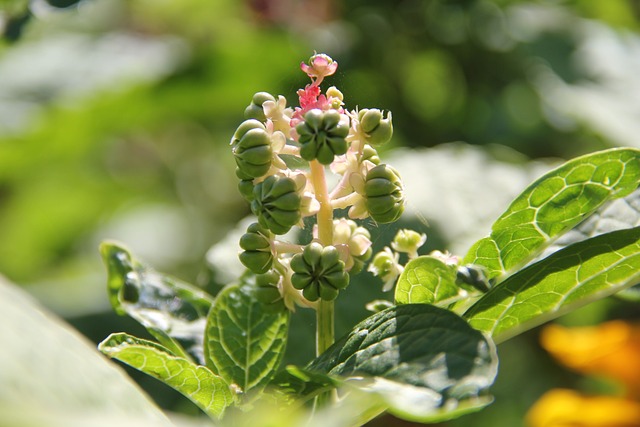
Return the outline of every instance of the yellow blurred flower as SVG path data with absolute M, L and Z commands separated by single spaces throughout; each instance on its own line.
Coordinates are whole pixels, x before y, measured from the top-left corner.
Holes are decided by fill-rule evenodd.
M 624 386 L 628 397 L 600 396 L 584 396 L 575 391 L 558 389 L 547 392 L 534 404 L 527 415 L 527 424 L 531 427 L 640 427 L 640 325 L 621 321 L 613 321 L 590 327 L 568 328 L 557 325 L 550 325 L 543 330 L 541 336 L 541 344 L 552 356 L 565 366 L 582 374 L 604 376 L 618 381 Z
M 597 326 L 589 327 L 567 328 L 557 325 L 550 325 L 543 330 L 541 336 L 541 344 L 551 355 L 568 368 L 584 374 L 603 376 L 617 380 L 626 387 L 628 395 L 636 399 L 640 399 L 640 325 L 621 321 L 610 321 Z
M 640 404 L 634 401 L 615 397 L 600 396 L 586 397 L 572 390 L 556 389 L 548 392 L 541 397 L 527 413 L 527 424 L 532 427 L 640 427 Z

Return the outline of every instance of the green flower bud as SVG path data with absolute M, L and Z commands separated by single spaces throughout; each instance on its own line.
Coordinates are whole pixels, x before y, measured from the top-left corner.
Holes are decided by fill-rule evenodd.
M 258 274 L 255 278 L 256 285 L 255 292 L 256 299 L 265 305 L 266 310 L 269 312 L 274 312 L 281 311 L 285 309 L 284 301 L 278 287 L 281 277 L 276 271 L 272 270 L 264 274 Z
M 359 111 L 359 125 L 360 129 L 365 136 L 365 142 L 374 146 L 380 146 L 390 141 L 393 133 L 393 128 L 391 118 L 391 113 L 387 113 L 387 118 L 383 118 L 383 115 L 381 111 L 377 109 L 364 109 Z
M 272 164 L 273 152 L 270 138 L 263 124 L 256 120 L 250 119 L 242 123 L 236 131 L 231 141 L 232 149 L 238 169 L 246 176 L 256 178 L 265 175 L 269 170 Z
M 397 278 L 402 272 L 402 268 L 399 263 L 398 259 L 398 255 L 393 253 L 387 246 L 384 250 L 376 254 L 370 264 L 368 270 L 374 275 L 381 278 L 385 283 L 383 289 L 383 291 L 391 290 Z
M 254 187 L 253 182 L 254 181 L 250 179 L 248 180 L 241 180 L 238 184 L 238 189 L 240 193 L 245 200 L 249 202 L 253 201 L 254 197 L 253 192 Z
M 379 165 L 380 163 L 380 159 L 377 152 L 374 148 L 369 145 L 364 145 L 361 161 L 368 161 L 374 164 L 375 165 Z
M 398 252 L 403 252 L 408 254 L 410 259 L 418 256 L 417 250 L 426 242 L 426 234 L 421 234 L 409 229 L 403 229 L 398 231 L 391 245 L 394 250 Z
M 321 163 L 326 165 L 332 163 L 335 155 L 341 155 L 346 153 L 348 148 L 346 138 L 349 133 L 349 118 L 345 115 L 341 115 L 338 111 L 334 110 L 323 111 L 318 109 L 314 109 L 307 112 L 304 117 L 304 122 L 299 123 L 296 128 L 301 146 L 300 154 L 303 159 L 310 161 L 316 159 Z
M 366 261 L 370 259 L 372 255 L 372 249 L 370 246 L 362 256 L 354 256 L 353 259 L 354 263 L 353 266 L 350 271 L 351 274 L 356 274 L 362 271 L 365 265 Z
M 404 210 L 404 194 L 401 179 L 397 171 L 393 168 L 385 164 L 381 164 L 371 169 L 367 174 L 365 181 L 364 193 L 366 207 L 371 217 L 376 221 L 380 223 L 388 223 L 396 221 L 400 217 Z
M 275 103 L 275 98 L 270 94 L 266 92 L 259 92 L 253 95 L 251 104 L 245 109 L 244 113 L 245 119 L 254 119 L 258 120 L 262 122 L 266 121 L 266 117 L 262 106 L 265 101 L 274 101 Z
M 258 220 L 261 225 L 276 234 L 284 234 L 289 231 L 291 227 L 299 222 L 301 218 L 301 196 L 298 194 L 296 182 L 291 178 L 278 176 L 269 176 L 265 180 L 254 187 L 253 194 L 254 199 L 251 203 L 251 209 L 254 214 L 258 216 Z
M 328 301 L 333 300 L 336 298 L 340 290 L 346 288 L 349 283 L 349 277 L 345 269 L 345 264 L 340 258 L 339 252 L 335 247 L 331 246 L 324 247 L 318 243 L 314 242 L 305 247 L 303 253 L 294 255 L 291 260 L 290 265 L 294 273 L 291 278 L 292 285 L 297 289 L 302 290 L 303 296 L 310 301 L 316 301 L 320 299 Z
M 269 230 L 257 223 L 253 223 L 247 228 L 247 232 L 240 238 L 240 246 L 244 251 L 239 254 L 240 260 L 248 269 L 257 274 L 265 273 L 271 269 L 274 257 L 271 247 L 271 240 L 272 236 Z

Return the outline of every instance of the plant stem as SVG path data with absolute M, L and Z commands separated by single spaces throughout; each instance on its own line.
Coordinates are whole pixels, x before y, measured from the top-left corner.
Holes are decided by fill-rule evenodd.
M 324 246 L 333 245 L 333 210 L 328 193 L 327 183 L 326 183 L 324 166 L 316 160 L 310 161 L 311 179 L 315 192 L 315 196 L 319 203 L 320 207 L 317 217 L 318 236 L 321 244 Z
M 319 300 L 316 313 L 317 326 L 316 337 L 316 355 L 318 356 L 334 343 L 334 301 L 329 301 Z
M 314 187 L 316 198 L 321 206 L 317 216 L 318 238 L 323 246 L 333 245 L 333 209 L 329 198 L 325 174 L 325 167 L 316 160 L 310 161 L 311 176 L 311 180 Z M 316 314 L 316 355 L 323 353 L 334 341 L 334 305 L 333 301 L 325 301 L 321 299 L 318 303 Z M 330 391 L 319 395 L 316 402 L 316 407 L 321 407 L 329 401 L 331 396 Z

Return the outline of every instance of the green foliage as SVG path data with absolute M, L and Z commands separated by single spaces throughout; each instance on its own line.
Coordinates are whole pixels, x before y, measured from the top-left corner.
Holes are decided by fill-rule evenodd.
M 82 291 L 100 288 L 93 275 L 98 259 L 86 248 L 127 220 L 118 238 L 147 243 L 156 252 L 144 255 L 167 271 L 195 278 L 203 252 L 246 210 L 231 194 L 224 149 L 253 91 L 270 86 L 289 96 L 290 80 L 301 50 L 308 52 L 319 45 L 303 46 L 308 35 L 340 41 L 339 60 L 353 71 L 339 78 L 356 98 L 352 105 L 369 105 L 394 112 L 395 135 L 392 145 L 432 145 L 456 139 L 478 144 L 489 141 L 510 146 L 527 155 L 574 155 L 607 145 L 607 133 L 624 134 L 619 123 L 584 122 L 577 110 L 578 126 L 568 126 L 560 106 L 550 101 L 545 81 L 568 90 L 574 82 L 587 81 L 597 88 L 607 69 L 590 69 L 585 47 L 599 45 L 587 36 L 603 30 L 606 38 L 618 38 L 605 23 L 633 30 L 639 28 L 632 3 L 626 0 L 569 2 L 531 5 L 516 1 L 443 2 L 438 0 L 387 2 L 357 0 L 341 6 L 328 17 L 277 13 L 254 2 L 190 0 L 111 2 L 99 0 L 55 12 L 55 19 L 49 19 L 46 4 L 61 8 L 74 4 L 75 0 L 37 2 L 0 0 L 0 25 L 5 39 L 20 42 L 0 45 L 4 57 L 1 68 L 27 77 L 23 86 L 4 81 L 0 140 L 0 271 L 19 281 L 39 285 L 82 313 L 96 315 L 105 305 L 87 304 L 66 285 L 80 282 Z M 602 188 L 590 186 L 560 189 L 556 205 L 538 209 L 529 226 L 530 207 L 514 208 L 471 259 L 478 271 L 486 265 L 494 287 L 468 314 L 502 309 L 506 289 L 550 301 L 549 285 L 542 277 L 551 267 L 570 273 L 568 255 L 579 248 L 582 258 L 614 262 L 605 244 L 600 255 L 589 258 L 589 244 L 608 241 L 595 235 L 612 231 L 607 220 L 593 233 L 584 225 L 616 202 Z M 110 298 L 114 308 L 139 320 L 172 354 L 203 364 L 204 320 L 214 298 L 182 282 L 122 259 L 109 261 Z M 80 58 L 99 56 L 98 42 L 130 33 L 144 34 L 144 39 L 175 46 L 169 60 L 142 62 L 145 69 L 163 68 L 154 78 L 140 80 L 128 75 L 90 90 L 93 75 L 109 75 L 109 68 L 85 68 Z M 450 268 L 433 258 L 407 264 L 396 289 L 396 302 L 446 305 L 462 293 Z M 559 308 L 544 305 L 540 313 L 528 307 L 520 316 L 508 309 L 513 328 L 503 318 L 494 338 L 504 340 L 530 326 L 627 285 L 602 277 L 596 264 L 589 264 L 597 279 L 612 285 Z M 185 213 L 188 225 L 166 239 L 151 240 L 166 227 L 143 233 L 147 218 L 140 223 L 129 222 L 129 213 L 158 204 Z M 361 317 L 363 303 L 352 295 L 368 298 L 376 284 L 360 277 L 350 283 L 337 322 Z M 38 55 L 38 49 L 60 53 L 66 35 L 92 52 L 47 73 L 56 55 Z M 380 114 L 370 115 L 389 124 L 377 128 L 368 121 L 362 130 L 377 135 L 367 142 L 386 140 L 392 124 Z M 247 113 L 263 122 L 262 102 L 276 98 L 263 94 L 253 98 Z M 253 200 L 253 182 L 240 176 L 243 196 Z M 93 315 L 74 319 L 83 331 L 91 330 Z M 281 291 L 271 281 L 263 296 L 271 301 Z M 517 25 L 524 11 L 531 24 L 543 17 L 545 25 Z M 432 226 L 429 244 L 440 245 L 432 218 L 425 214 Z M 40 68 L 50 77 L 39 84 L 30 79 Z M 618 211 L 608 219 L 625 220 L 624 228 L 637 227 Z M 254 162 L 253 153 L 238 152 L 242 164 Z M 110 44 L 111 60 L 117 61 L 122 50 Z M 265 150 L 259 150 L 260 173 L 265 170 Z M 478 205 L 466 205 L 461 210 L 487 212 Z M 262 264 L 271 267 L 270 254 L 260 253 Z M 27 58 L 26 66 L 12 68 L 19 56 Z M 611 68 L 625 71 L 612 55 Z M 43 343 L 22 354 L 38 354 Z M 452 307 L 460 313 L 469 300 Z M 304 33 L 300 31 L 300 22 L 310 22 Z M 217 281 L 202 273 L 197 280 Z M 501 206 L 489 197 L 481 203 Z M 295 345 L 313 340 L 312 333 Z M 127 48 L 140 50 L 136 43 L 127 43 Z M 633 293 L 632 286 L 615 295 Z M 366 158 L 379 162 L 377 152 Z M 530 282 L 524 272 L 541 280 Z M 532 59 L 545 67 L 530 67 Z M 581 17 L 591 19 L 587 29 Z M 172 254 L 164 259 L 156 253 Z
M 640 280 L 640 227 L 609 233 L 571 245 L 517 272 L 488 292 L 463 315 L 472 326 L 491 335 L 496 342 L 501 342 L 524 331 L 595 300 L 608 296 L 635 284 Z
M 219 294 L 207 320 L 205 353 L 208 367 L 245 394 L 254 391 L 258 391 L 266 386 L 275 374 L 283 357 L 287 339 L 289 312 L 285 310 L 274 312 L 265 309 L 265 305 L 255 298 L 255 289 L 249 285 L 229 286 Z
M 412 260 L 406 265 L 396 284 L 395 295 L 395 300 L 396 304 L 419 303 L 431 304 L 439 306 L 445 306 L 464 296 L 464 293 L 456 283 L 457 275 L 456 267 L 446 264 L 441 260 L 434 257 L 427 256 L 423 256 Z
M 4 348 L 0 352 L 0 423 L 7 426 L 36 426 L 59 427 L 108 424 L 129 427 L 144 425 L 167 427 L 173 426 L 159 408 L 155 406 L 130 377 L 95 351 L 95 346 L 70 325 L 38 303 L 22 289 L 0 277 L 0 322 L 3 326 L 1 335 Z
M 477 242 L 470 250 L 465 258 L 464 263 L 481 265 L 486 268 L 489 278 L 497 278 L 513 271 L 531 259 L 555 238 L 573 228 L 609 200 L 627 195 L 637 188 L 640 177 L 640 151 L 633 149 L 612 149 L 575 159 L 546 174 L 528 187 L 523 193 L 514 200 L 507 210 L 493 225 L 491 235 Z
M 418 256 L 418 249 L 426 242 L 426 235 L 403 228 L 391 244 L 375 257 L 370 270 L 391 285 L 398 275 L 395 305 L 371 315 L 334 343 L 334 300 L 350 281 L 345 262 L 372 252 L 369 232 L 356 233 L 357 224 L 351 220 L 333 220 L 333 210 L 348 207 L 351 218 L 371 217 L 375 222 L 395 222 L 405 209 L 404 190 L 398 171 L 385 164 L 364 163 L 364 146 L 369 134 L 384 124 L 379 109 L 345 115 L 356 123 L 338 129 L 342 119 L 342 93 L 330 105 L 314 84 L 299 90 L 301 107 L 292 110 L 267 98 L 264 110 L 267 125 L 251 118 L 240 125 L 232 140 L 238 177 L 254 185 L 251 209 L 258 219 L 240 239 L 240 261 L 260 276 L 245 274 L 240 284 L 223 288 L 213 303 L 190 285 L 171 280 L 139 264 L 124 249 L 106 243 L 101 249 L 109 271 L 109 287 L 113 307 L 139 318 L 166 347 L 124 335 L 111 336 L 100 350 L 168 383 L 217 418 L 232 403 L 233 391 L 244 394 L 240 406 L 267 400 L 293 407 L 315 397 L 317 409 L 327 408 L 335 388 L 345 393 L 344 402 L 363 393 L 375 397 L 361 409 L 368 417 L 385 410 L 404 419 L 427 423 L 452 419 L 483 408 L 493 400 L 487 393 L 497 374 L 497 358 L 492 338 L 499 342 L 572 309 L 634 285 L 640 277 L 640 227 L 604 233 L 566 246 L 552 254 L 541 255 L 545 248 L 613 200 L 632 195 L 640 183 L 640 149 L 610 149 L 574 159 L 542 176 L 521 193 L 493 225 L 491 235 L 474 244 L 461 264 L 457 257 L 437 251 L 428 256 Z M 295 304 L 316 309 L 316 358 L 304 368 L 290 367 L 278 374 L 288 337 L 290 312 Z M 195 352 L 201 367 L 190 361 L 172 328 L 158 326 L 139 314 L 149 309 L 172 321 L 182 315 L 183 309 L 202 306 L 208 310 L 205 330 L 200 329 L 204 311 L 195 309 L 197 325 L 186 334 L 197 343 L 200 334 L 205 347 L 203 356 Z M 316 217 L 311 244 L 300 245 L 278 240 L 272 234 L 284 234 L 301 221 L 303 214 Z M 327 55 L 315 55 L 302 68 L 317 85 L 338 66 Z M 309 109 L 294 131 L 286 126 L 276 131 L 295 136 L 288 148 L 271 138 L 274 120 L 286 124 L 288 115 L 298 114 Z M 309 171 L 289 169 L 280 153 L 309 160 Z M 341 178 L 329 193 L 324 164 L 330 164 Z M 249 112 L 256 116 L 263 96 L 259 94 Z M 336 150 L 334 137 L 340 137 L 345 146 Z M 404 267 L 400 264 L 400 252 L 410 260 Z M 335 164 L 335 154 L 350 153 Z M 537 255 L 542 259 L 522 269 Z M 203 395 L 200 382 L 211 387 Z M 463 318 L 455 314 L 470 306 Z M 310 109 L 314 102 L 327 110 Z M 166 298 L 180 303 L 166 304 Z
M 341 379 L 348 385 L 378 396 L 391 412 L 403 418 L 423 422 L 434 422 L 457 417 L 464 413 L 481 409 L 493 400 L 486 394 L 497 372 L 497 359 L 493 343 L 456 315 L 446 310 L 424 304 L 408 304 L 390 308 L 374 315 L 359 324 L 348 334 L 337 342 L 307 367 L 307 371 L 324 373 Z
M 99 349 L 106 355 L 129 365 L 164 382 L 190 399 L 207 414 L 215 418 L 221 418 L 226 408 L 234 402 L 235 396 L 229 386 L 221 377 L 214 374 L 204 366 L 197 365 L 187 359 L 174 354 L 168 349 L 156 343 L 121 333 L 111 335 L 100 344 Z
M 209 295 L 197 288 L 179 280 L 163 275 L 134 259 L 129 251 L 114 243 L 105 242 L 99 247 L 108 272 L 108 282 L 109 296 L 114 310 L 121 315 L 127 314 L 139 322 L 154 336 L 173 352 L 188 359 L 192 358 L 199 363 L 204 364 L 203 339 L 205 320 L 213 301 Z

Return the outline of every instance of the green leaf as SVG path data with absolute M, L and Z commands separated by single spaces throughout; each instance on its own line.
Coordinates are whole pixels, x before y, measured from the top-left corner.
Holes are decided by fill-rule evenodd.
M 64 427 L 84 425 L 152 426 L 165 427 L 174 426 L 140 388 L 119 367 L 107 360 L 95 350 L 95 345 L 58 317 L 39 304 L 29 295 L 0 276 L 0 316 L 2 348 L 0 352 L 0 426 L 31 426 Z
M 236 386 L 245 393 L 253 389 L 260 389 L 267 385 L 278 369 L 284 355 L 288 330 L 289 310 L 273 313 L 266 310 L 265 305 L 256 300 L 253 294 L 253 286 L 244 284 L 226 287 L 218 296 L 209 314 L 206 330 L 205 353 L 208 366 L 231 384 Z
M 640 190 L 636 190 L 628 196 L 610 201 L 596 211 L 584 221 L 574 228 L 562 235 L 549 246 L 540 254 L 539 259 L 545 258 L 552 253 L 577 242 L 606 233 L 622 229 L 629 229 L 640 225 Z
M 640 227 L 605 234 L 580 242 L 565 248 L 511 276 L 488 292 L 463 315 L 473 327 L 492 335 L 496 342 L 500 342 L 594 300 L 605 297 L 637 283 L 640 278 Z
M 464 264 L 478 264 L 486 267 L 489 278 L 498 277 L 524 264 L 538 253 L 555 238 L 574 227 L 609 200 L 627 195 L 636 189 L 640 180 L 640 150 L 623 148 L 602 151 L 577 158 L 568 162 L 546 174 L 533 183 L 513 201 L 507 210 L 493 225 L 491 235 L 475 243 L 463 261 Z
M 187 397 L 209 415 L 213 417 L 220 418 L 224 413 L 225 409 L 234 402 L 234 394 L 227 383 L 220 377 L 212 373 L 208 368 L 195 364 L 184 358 L 173 355 L 168 349 L 154 342 L 137 338 L 124 333 L 118 333 L 111 335 L 99 345 L 99 350 L 109 357 L 114 358 L 162 381 Z
M 487 392 L 497 373 L 497 359 L 494 344 L 481 333 L 473 329 L 460 317 L 444 309 L 424 304 L 407 304 L 389 308 L 366 319 L 311 363 L 306 369 L 342 378 L 347 384 L 380 397 L 389 408 L 390 412 L 405 419 L 422 422 L 432 422 L 453 418 L 465 413 L 480 409 L 492 401 Z
M 280 401 L 298 405 L 304 402 L 308 402 L 322 392 L 343 386 L 343 381 L 336 377 L 332 377 L 326 374 L 292 365 L 289 365 L 283 370 L 277 373 L 269 384 L 269 389 Z
M 192 358 L 200 364 L 204 365 L 203 340 L 207 314 L 213 302 L 213 297 L 198 288 L 181 281 L 162 274 L 136 260 L 128 250 L 113 242 L 103 242 L 99 248 L 108 272 L 108 290 L 111 303 L 118 314 L 127 314 L 143 325 L 155 337 L 174 354 L 187 358 Z
M 397 283 L 395 293 L 395 300 L 397 304 L 416 303 L 421 303 L 432 304 L 440 306 L 448 305 L 461 297 L 465 294 L 456 284 L 456 267 L 447 265 L 439 259 L 431 256 L 421 256 L 410 261 L 405 267 Z

